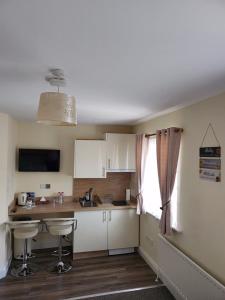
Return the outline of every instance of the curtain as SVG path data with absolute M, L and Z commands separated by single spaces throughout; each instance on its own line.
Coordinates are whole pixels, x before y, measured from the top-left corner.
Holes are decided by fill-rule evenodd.
M 175 180 L 179 151 L 180 147 L 181 133 L 181 129 L 172 127 L 167 129 L 158 130 L 156 133 L 157 157 L 157 161 L 159 181 L 160 190 L 162 205 L 161 210 L 162 208 L 162 213 L 160 223 L 160 230 L 162 234 L 166 234 L 170 235 L 172 231 L 171 225 L 170 202 Z
M 140 134 L 136 136 L 136 167 L 137 185 L 138 193 L 136 197 L 137 201 L 137 214 L 142 214 L 146 212 L 144 207 L 143 198 L 142 191 L 143 193 L 143 180 L 145 164 L 146 159 L 149 145 L 149 139 L 145 138 L 145 134 Z

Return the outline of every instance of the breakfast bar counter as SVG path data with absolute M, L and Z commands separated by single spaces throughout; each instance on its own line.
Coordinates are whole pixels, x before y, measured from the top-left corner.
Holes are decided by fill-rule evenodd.
M 77 198 L 71 197 L 64 197 L 64 200 L 62 204 L 57 201 L 55 197 L 47 197 L 44 203 L 40 201 L 40 197 L 35 199 L 35 206 L 31 207 L 17 205 L 15 200 L 9 207 L 9 216 L 14 220 L 21 221 L 27 217 L 31 218 L 33 220 L 41 220 L 44 224 L 44 219 L 50 219 L 76 218 L 76 228 L 73 233 L 70 242 L 72 244 L 73 252 L 73 259 L 100 256 L 109 256 L 109 250 L 113 251 L 113 249 L 127 249 L 130 251 L 139 245 L 139 217 L 136 213 L 136 203 L 134 202 L 124 205 L 117 201 L 116 206 L 112 203 L 101 203 L 100 200 L 96 202 L 98 206 L 86 207 L 82 207 Z M 40 248 L 50 248 L 42 245 L 49 245 L 44 241 L 51 239 L 51 236 L 45 227 L 41 226 L 37 239 L 40 243 Z M 51 245 L 56 245 L 54 239 L 52 237 Z
M 48 198 L 48 203 L 42 204 L 38 204 L 34 207 L 30 208 L 26 208 L 25 206 L 19 206 L 14 203 L 10 205 L 9 210 L 9 216 L 20 216 L 40 214 L 63 213 L 75 212 L 86 211 L 112 210 L 118 210 L 136 208 L 136 203 L 132 202 L 130 204 L 123 206 L 114 206 L 113 204 L 109 203 L 100 203 L 95 207 L 82 207 L 78 201 L 75 201 L 73 197 L 65 197 L 64 203 L 60 204 L 58 203 L 53 200 Z

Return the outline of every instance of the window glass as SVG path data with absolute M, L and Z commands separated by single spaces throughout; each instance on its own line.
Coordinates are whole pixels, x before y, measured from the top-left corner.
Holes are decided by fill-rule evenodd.
M 158 219 L 160 219 L 162 210 L 160 210 L 161 204 L 161 199 L 159 186 L 158 173 L 157 165 L 156 142 L 156 137 L 151 137 L 149 143 L 149 149 L 148 154 L 146 160 L 146 164 L 144 173 L 143 184 L 143 198 L 145 211 L 149 213 Z M 177 218 L 178 209 L 177 205 L 178 191 L 178 182 L 176 174 L 176 178 L 172 195 L 171 200 L 171 224 L 173 228 L 178 229 Z M 180 173 L 177 170 L 177 174 Z

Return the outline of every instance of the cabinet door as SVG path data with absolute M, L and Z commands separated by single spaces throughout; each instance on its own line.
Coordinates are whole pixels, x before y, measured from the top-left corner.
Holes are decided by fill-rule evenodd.
M 136 209 L 125 209 L 123 210 L 113 210 L 107 212 L 108 216 L 108 249 L 114 249 L 134 247 L 139 247 L 139 217 L 136 213 Z
M 73 253 L 85 252 L 92 251 L 107 250 L 107 226 L 106 211 L 90 211 L 86 212 L 78 212 L 73 215 L 77 220 L 77 228 L 74 232 Z
M 111 172 L 135 172 L 136 170 L 136 135 L 134 134 L 114 134 L 108 133 L 110 134 L 106 134 L 107 154 L 107 170 Z
M 74 178 L 106 178 L 106 142 L 102 140 L 76 140 L 75 143 L 74 167 Z

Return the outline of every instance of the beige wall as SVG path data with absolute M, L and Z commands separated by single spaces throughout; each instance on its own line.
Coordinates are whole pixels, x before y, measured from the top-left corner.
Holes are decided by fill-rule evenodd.
M 183 127 L 181 159 L 180 206 L 180 213 L 182 229 L 182 233 L 174 233 L 172 240 L 177 246 L 208 270 L 225 284 L 225 235 L 224 231 L 225 223 L 225 188 L 224 177 L 225 161 L 223 157 L 225 146 L 225 95 L 221 95 L 169 114 L 136 126 L 134 131 L 151 133 L 158 129 L 173 126 Z M 73 146 L 75 138 L 86 139 L 102 139 L 105 132 L 131 132 L 131 128 L 122 126 L 101 126 L 79 125 L 75 128 L 45 126 L 27 122 L 18 122 L 18 142 L 17 138 L 17 123 L 6 115 L 0 113 L 0 135 L 1 139 L 0 156 L 0 224 L 0 243 L 6 245 L 6 238 L 2 225 L 7 219 L 7 207 L 15 191 L 33 191 L 40 195 L 51 195 L 59 191 L 63 191 L 68 195 L 72 195 L 73 169 Z M 61 173 L 25 173 L 17 172 L 14 177 L 15 142 L 17 147 L 56 148 L 61 149 Z M 209 122 L 213 124 L 222 148 L 222 183 L 209 182 L 200 180 L 198 174 L 198 152 L 202 137 Z M 141 245 L 148 254 L 157 262 L 157 245 L 158 221 L 149 215 L 141 216 Z M 0 260 L 0 267 L 6 262 L 7 252 L 7 247 L 1 247 Z M 51 190 L 45 190 L 40 189 L 40 183 L 51 183 Z M 214 141 L 210 135 L 206 144 L 214 145 Z
M 135 132 L 153 133 L 157 129 L 175 126 L 185 128 L 182 137 L 181 162 L 180 193 L 179 197 L 180 201 L 180 216 L 182 229 L 182 233 L 174 233 L 171 239 L 177 246 L 221 281 L 225 283 L 225 224 L 225 180 L 224 176 L 225 164 L 224 154 L 225 148 L 225 94 L 212 98 L 172 113 L 168 114 L 138 125 L 135 128 Z M 222 148 L 222 183 L 217 183 L 205 181 L 199 179 L 199 158 L 198 153 L 202 138 L 210 121 L 212 123 Z M 150 215 L 146 215 L 141 217 L 141 245 L 146 252 L 157 262 L 157 245 L 158 221 Z M 210 133 L 206 142 L 206 146 L 212 146 L 217 144 Z
M 66 195 L 72 195 L 73 182 L 74 152 L 74 139 L 104 139 L 104 132 L 121 132 L 130 133 L 133 128 L 126 126 L 113 126 L 79 125 L 75 128 L 69 127 L 63 127 L 47 126 L 29 122 L 18 122 L 18 142 L 17 147 L 32 148 L 56 148 L 61 150 L 61 168 L 60 173 L 36 173 L 16 172 L 16 192 L 27 191 L 35 192 L 37 196 L 46 196 L 53 195 L 59 191 L 64 191 Z M 40 185 L 46 183 L 51 184 L 51 189 L 40 189 Z
M 7 163 L 8 137 L 8 116 L 0 113 L 0 137 L 1 141 L 0 152 L 0 202 L 1 206 L 0 213 L 0 217 L 1 223 L 5 222 L 7 218 L 7 167 Z
M 13 200 L 16 186 L 16 177 L 15 179 L 16 171 L 16 149 L 17 145 L 18 129 L 18 122 L 13 119 L 9 116 L 8 129 L 8 156 L 7 165 L 8 163 L 7 172 L 7 199 L 9 205 Z
M 8 219 L 8 206 L 12 199 L 14 194 L 15 188 L 15 160 L 17 128 L 17 123 L 11 118 L 8 115 L 0 113 L 0 138 L 1 142 L 0 151 L 0 246 L 0 277 L 4 276 L 7 269 L 11 254 L 10 239 L 9 233 L 5 224 Z
M 31 191 L 35 192 L 37 196 L 50 196 L 55 194 L 59 191 L 64 191 L 66 195 L 72 195 L 73 185 L 74 153 L 74 139 L 103 139 L 106 132 L 130 133 L 133 128 L 126 126 L 111 126 L 83 125 L 79 125 L 75 128 L 71 127 L 61 127 L 41 125 L 36 123 L 26 122 L 18 122 L 18 137 L 17 148 L 55 148 L 61 150 L 61 169 L 59 173 L 37 173 L 33 172 L 29 173 L 25 172 L 16 172 L 16 192 L 26 191 L 25 192 Z M 44 232 L 38 234 L 37 242 L 33 244 L 33 248 L 40 248 L 53 247 L 57 246 L 57 239 Z M 47 183 L 51 184 L 51 189 L 40 189 L 40 184 Z

